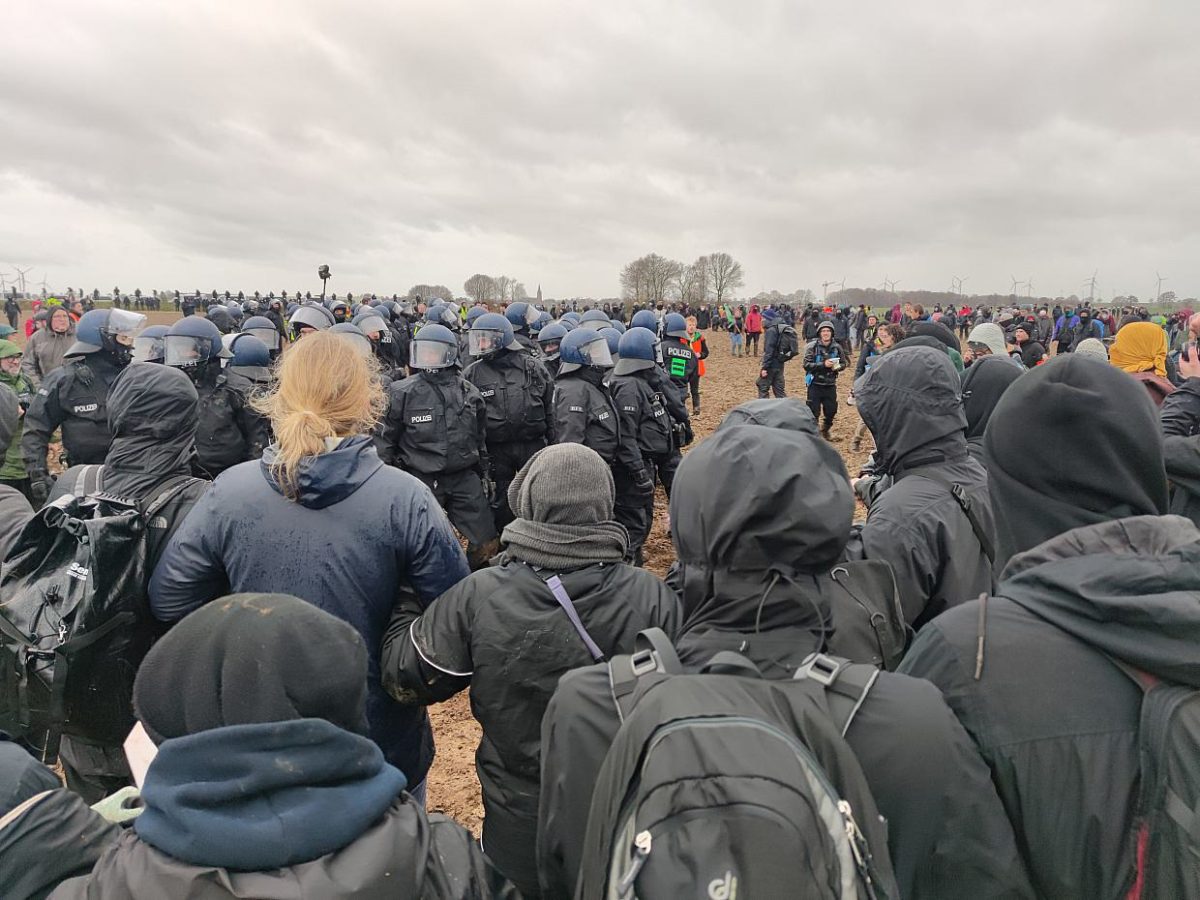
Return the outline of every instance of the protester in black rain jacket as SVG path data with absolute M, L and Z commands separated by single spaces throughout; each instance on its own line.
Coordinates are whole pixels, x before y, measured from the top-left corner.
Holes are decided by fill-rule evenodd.
M 464 829 L 441 816 L 428 815 L 406 790 L 406 779 L 367 737 L 367 651 L 352 627 L 296 597 L 276 594 L 243 594 L 225 597 L 186 618 L 151 650 L 139 671 L 133 696 L 135 714 L 158 751 L 146 773 L 141 797 L 143 808 L 131 827 L 86 877 L 64 883 L 56 897 L 185 897 L 205 900 L 234 897 L 309 898 L 387 898 L 401 896 L 460 900 L 515 896 L 510 886 L 497 875 Z
M 530 898 L 538 895 L 534 851 L 539 785 L 539 748 L 541 716 L 561 674 L 595 659 L 560 603 L 570 603 L 595 646 L 604 656 L 630 651 L 636 633 L 654 625 L 674 634 L 678 626 L 678 604 L 671 590 L 654 575 L 622 563 L 626 550 L 626 531 L 613 520 L 614 485 L 607 467 L 593 451 L 572 443 L 541 450 L 512 481 L 510 503 L 519 516 L 503 532 L 505 550 L 499 565 L 475 573 L 436 600 L 423 615 L 411 605 L 396 612 L 383 645 L 384 682 L 393 696 L 405 703 L 441 702 L 469 685 L 472 711 L 484 729 L 476 761 L 485 809 L 483 844 L 492 861 Z M 547 582 L 557 576 L 565 593 L 558 600 Z
M 900 669 L 936 684 L 981 751 L 1011 820 L 1039 896 L 1061 900 L 1115 900 L 1129 896 L 1135 876 L 1140 765 L 1138 733 L 1143 691 L 1113 663 L 1115 659 L 1155 677 L 1198 688 L 1200 677 L 1200 533 L 1188 520 L 1166 515 L 1167 492 L 1154 409 L 1141 386 L 1115 368 L 1091 359 L 1062 356 L 1022 377 L 1001 399 L 986 437 L 990 484 L 999 530 L 999 560 L 1004 566 L 995 594 L 950 610 L 922 630 Z
M 209 481 L 189 478 L 197 424 L 197 393 L 187 377 L 175 369 L 153 363 L 133 363 L 124 370 L 113 386 L 107 404 L 108 422 L 113 439 L 98 475 L 98 487 L 105 492 L 143 505 L 154 499 L 170 483 L 185 479 L 178 491 L 148 523 L 146 574 L 152 573 L 171 536 L 209 486 Z M 81 736 L 62 736 L 60 758 L 67 785 L 91 804 L 132 782 L 122 746 L 101 744 Z M 66 470 L 56 482 L 50 500 L 79 490 L 82 466 Z
M 507 489 L 514 476 L 537 450 L 556 441 L 553 408 L 554 383 L 543 365 L 524 350 L 500 349 L 494 355 L 479 359 L 464 370 L 464 378 L 476 387 L 487 405 L 488 422 L 487 443 L 495 489 L 492 505 L 496 528 L 501 529 L 513 518 L 507 499 Z
M 681 565 L 685 625 L 677 643 L 684 666 L 695 669 L 721 650 L 735 650 L 749 657 L 769 679 L 789 680 L 808 655 L 821 649 L 836 589 L 826 573 L 837 561 L 847 541 L 854 502 L 838 452 L 818 436 L 806 408 L 795 410 L 794 401 L 778 401 L 779 412 L 760 409 L 746 412 L 782 427 L 733 424 L 699 445 L 684 460 L 672 503 L 673 539 Z M 889 828 L 889 847 L 903 898 L 939 900 L 950 897 L 1023 898 L 1032 896 L 1009 825 L 986 770 L 969 739 L 937 692 L 920 680 L 881 671 L 846 735 Z M 539 811 L 539 867 L 545 896 L 568 897 L 578 871 L 593 785 L 620 722 L 612 697 L 607 665 L 579 669 L 564 676 L 543 718 L 542 796 Z M 744 491 L 743 475 L 757 490 Z
M 962 403 L 967 422 L 966 436 L 969 454 L 986 468 L 983 450 L 984 434 L 993 411 L 1003 394 L 1021 376 L 1021 370 L 999 357 L 982 357 L 965 369 L 961 377 Z
M 119 840 L 122 831 L 88 807 L 78 795 L 62 788 L 57 776 L 18 745 L 0 740 L 0 847 L 0 880 L 6 900 L 42 900 L 64 880 L 88 873 L 107 849 Z
M 270 427 L 266 419 L 250 405 L 249 395 L 253 387 L 247 379 L 236 374 L 228 374 L 212 364 L 195 382 L 200 399 L 196 470 L 212 478 L 239 463 L 260 458 L 264 449 L 271 441 Z
M 892 485 L 870 499 L 870 510 L 861 534 L 865 558 L 887 560 L 894 570 L 907 620 L 917 628 L 949 606 L 980 595 L 992 587 L 992 568 L 984 547 L 994 540 L 994 527 L 987 490 L 987 474 L 983 467 L 969 456 L 966 439 L 966 420 L 961 401 L 959 376 L 946 353 L 931 347 L 897 347 L 878 360 L 855 388 L 858 410 L 876 442 L 876 472 L 892 476 Z M 982 541 L 950 486 L 960 485 L 966 502 L 970 503 L 983 536 Z

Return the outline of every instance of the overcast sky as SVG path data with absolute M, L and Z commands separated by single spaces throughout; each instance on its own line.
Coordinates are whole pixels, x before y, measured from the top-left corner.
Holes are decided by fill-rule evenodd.
M 413 282 L 445 283 L 457 292 L 471 273 L 508 274 L 551 296 L 614 296 L 622 264 L 649 251 L 684 260 L 725 249 L 744 263 L 747 293 L 820 287 L 822 281 L 946 290 L 952 275 L 968 276 L 967 292 L 1009 291 L 1010 276 L 1033 279 L 1036 294 L 1070 294 L 1094 271 L 1102 291 L 1152 296 L 1156 269 L 1182 297 L 1200 292 L 1200 7 L 1198 0 L 859 0 L 853 3 L 741 0 L 424 2 L 121 0 L 6 3 L 0 67 L 0 268 L 35 266 L 29 281 L 52 286 L 289 290 L 318 288 L 316 265 L 330 264 L 333 290 L 404 292 Z

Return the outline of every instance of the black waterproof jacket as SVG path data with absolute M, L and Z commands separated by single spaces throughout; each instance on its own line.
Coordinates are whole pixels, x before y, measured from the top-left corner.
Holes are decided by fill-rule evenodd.
M 914 346 L 894 349 L 880 358 L 855 388 L 859 412 L 877 442 L 876 471 L 893 477 L 892 485 L 874 498 L 861 535 L 865 558 L 888 561 L 894 570 L 907 620 L 917 628 L 948 607 L 991 590 L 993 569 L 967 515 L 953 495 L 950 485 L 960 484 L 986 535 L 994 544 L 995 527 L 984 468 L 968 455 L 965 418 L 958 389 L 959 377 L 946 353 L 930 348 Z
M 630 473 L 645 469 L 636 433 L 626 433 L 622 428 L 616 405 L 611 396 L 601 383 L 604 373 L 594 368 L 586 368 L 560 374 L 555 382 L 554 403 L 555 429 L 558 441 L 564 443 L 570 442 L 582 444 L 597 452 L 610 466 L 621 464 Z
M 0 818 L 0 882 L 5 900 L 39 900 L 50 895 L 62 881 L 89 873 L 95 864 L 121 838 L 121 828 L 106 821 L 89 807 L 75 793 L 59 788 L 35 794 Z
M 921 631 L 900 670 L 935 683 L 983 755 L 1010 818 L 1039 896 L 1059 900 L 1118 900 L 1127 896 L 1134 877 L 1134 820 L 1139 784 L 1138 728 L 1143 693 L 1112 659 L 1166 680 L 1200 688 L 1200 609 L 1194 599 L 1200 591 L 1200 530 L 1179 516 L 1136 516 L 1073 529 L 1011 558 L 985 610 L 977 600 L 949 610 Z
M 807 375 L 811 376 L 811 384 L 817 386 L 829 386 L 836 385 L 838 375 L 845 365 L 841 348 L 835 339 L 828 345 L 823 345 L 819 338 L 807 344 L 803 359 L 803 366 Z M 829 360 L 835 360 L 839 365 L 835 368 L 830 368 L 824 364 Z
M 64 451 L 71 465 L 103 462 L 110 440 L 107 422 L 107 398 L 112 385 L 122 369 L 107 352 L 100 351 L 69 358 L 43 381 L 25 416 L 21 446 L 29 473 L 35 479 L 47 472 L 47 451 L 52 433 L 61 426 Z
M 199 398 L 195 472 L 211 479 L 238 463 L 260 458 L 264 449 L 272 441 L 268 421 L 249 405 L 249 396 L 252 386 L 248 379 L 237 375 L 231 377 L 211 362 L 195 384 Z
M 668 455 L 675 447 L 672 428 L 673 420 L 668 411 L 668 394 L 678 402 L 678 395 L 668 388 L 667 395 L 654 389 L 649 380 L 649 370 L 643 370 L 628 375 L 614 376 L 610 386 L 610 392 L 618 412 L 622 430 L 635 436 L 642 454 L 646 457 Z
M 464 378 L 476 387 L 487 406 L 488 425 L 487 440 L 489 445 L 509 442 L 544 440 L 548 443 L 555 443 L 553 408 L 554 383 L 541 363 L 524 351 L 501 350 L 494 357 L 478 360 L 464 369 Z
M 388 390 L 388 409 L 374 440 L 380 458 L 385 462 L 411 472 L 428 476 L 447 475 L 470 469 L 487 470 L 486 434 L 487 430 L 487 408 L 478 390 L 453 368 L 434 372 L 421 371 L 408 378 L 393 383 Z
M 560 573 L 535 570 L 524 562 L 512 561 L 474 573 L 435 601 L 419 619 L 411 607 L 396 613 L 384 642 L 382 669 L 387 690 L 403 702 L 425 704 L 443 701 L 469 685 L 472 711 L 484 730 L 475 760 L 485 808 L 483 844 L 492 860 L 519 886 L 536 886 L 533 851 L 538 807 L 540 726 L 543 712 L 562 673 L 593 662 L 586 646 L 544 581 L 557 573 L 587 632 L 606 656 L 630 651 L 638 631 L 657 626 L 674 636 L 679 626 L 678 602 L 668 587 L 652 573 L 624 564 L 595 564 Z
M 1200 433 L 1200 378 L 1188 378 L 1176 390 L 1165 398 L 1159 410 L 1159 415 L 1164 436 L 1189 436 Z

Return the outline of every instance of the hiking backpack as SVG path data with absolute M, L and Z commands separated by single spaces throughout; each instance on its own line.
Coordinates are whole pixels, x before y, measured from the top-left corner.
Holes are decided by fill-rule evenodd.
M 1200 690 L 1187 686 L 1164 682 L 1112 658 L 1113 663 L 1134 681 L 1143 692 L 1138 738 L 1141 769 L 1141 785 L 1139 791 L 1135 882 L 1128 900 L 1200 900 Z
M 797 333 L 792 326 L 784 324 L 778 326 L 779 336 L 777 350 L 777 357 L 783 364 L 799 356 L 799 341 Z
M 665 633 L 652 628 L 638 635 L 639 650 L 608 663 L 613 695 L 624 721 L 606 756 L 594 787 L 576 896 L 579 900 L 695 897 L 721 899 L 794 896 L 870 900 L 898 897 L 883 823 L 857 760 L 843 736 L 878 675 L 876 668 L 814 654 L 792 681 L 764 681 L 750 661 L 732 652 L 719 653 L 699 674 L 684 675 Z
M 121 744 L 134 724 L 131 699 L 135 671 L 156 637 L 147 599 L 147 526 L 171 499 L 197 479 L 184 475 L 169 479 L 145 506 L 101 492 L 101 466 L 84 466 L 78 474 L 75 491 L 43 507 L 22 530 L 0 568 L 0 731 L 37 742 L 46 737 L 45 759 L 56 755 L 59 735 L 68 734 L 107 744 Z

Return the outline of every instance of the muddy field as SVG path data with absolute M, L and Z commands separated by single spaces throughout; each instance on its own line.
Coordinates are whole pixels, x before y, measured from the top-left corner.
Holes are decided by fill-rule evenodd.
M 428 801 L 430 809 L 443 812 L 478 833 L 482 822 L 482 808 L 474 767 L 474 753 L 481 732 L 471 714 L 467 693 L 430 709 L 437 745 L 437 756 L 429 777 Z M 729 409 L 756 396 L 755 382 L 759 371 L 758 358 L 734 358 L 730 355 L 727 334 L 709 332 L 710 357 L 707 362 L 707 373 L 702 383 L 701 413 L 693 421 L 697 441 L 709 435 Z M 666 499 L 660 488 L 653 529 L 646 545 L 647 568 L 661 575 L 665 573 L 675 558 L 668 532 Z M 860 421 L 854 410 L 842 402 L 832 432 L 834 442 L 846 460 L 851 475 L 857 474 L 857 466 L 866 460 L 871 448 L 869 435 L 865 438 L 863 451 L 856 453 L 849 452 L 854 433 Z M 803 373 L 798 360 L 787 365 L 789 394 L 804 397 Z M 840 386 L 843 402 L 849 389 L 850 373 L 842 373 Z

